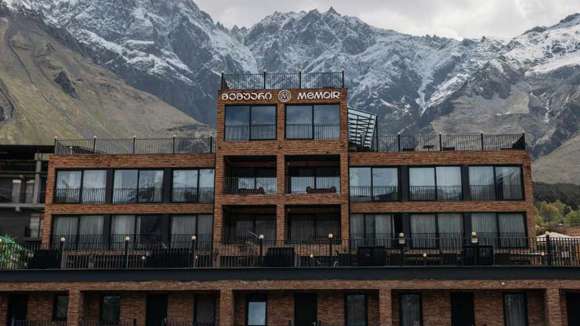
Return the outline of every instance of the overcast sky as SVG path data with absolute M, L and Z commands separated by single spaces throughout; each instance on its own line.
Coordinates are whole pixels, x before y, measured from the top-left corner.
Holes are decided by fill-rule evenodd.
M 234 25 L 249 26 L 275 11 L 295 11 L 317 9 L 325 12 L 331 5 L 341 14 L 355 16 L 372 25 L 415 35 L 433 34 L 457 38 L 478 38 L 484 35 L 507 38 L 515 36 L 534 26 L 554 24 L 571 13 L 580 12 L 580 0 L 193 0 L 203 10 L 207 12 L 216 20 L 229 27 Z

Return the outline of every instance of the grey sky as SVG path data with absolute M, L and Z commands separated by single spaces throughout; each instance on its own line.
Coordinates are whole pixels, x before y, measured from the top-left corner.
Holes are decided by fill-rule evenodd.
M 234 25 L 249 26 L 275 11 L 281 12 L 317 9 L 325 11 L 331 6 L 342 14 L 359 17 L 364 21 L 375 26 L 411 34 L 421 35 L 430 34 L 459 38 L 477 38 L 482 36 L 513 37 L 534 26 L 555 24 L 567 15 L 580 11 L 580 0 L 193 0 L 203 10 L 207 12 L 216 20 L 229 27 Z

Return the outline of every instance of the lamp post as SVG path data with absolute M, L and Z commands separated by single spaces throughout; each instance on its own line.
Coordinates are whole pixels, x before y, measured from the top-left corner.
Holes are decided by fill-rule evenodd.
M 128 255 L 129 243 L 131 239 L 129 236 L 125 236 L 124 241 L 124 247 L 125 265 L 126 270 L 129 266 L 129 260 Z
M 471 244 L 475 246 L 479 244 L 479 240 L 478 236 L 476 232 L 472 232 L 471 235 Z
M 329 246 L 329 265 L 332 265 L 332 258 L 333 254 L 332 249 L 334 235 L 331 233 L 328 234 Z
M 263 248 L 264 236 L 265 235 L 261 234 L 258 236 L 259 244 L 259 259 L 260 263 L 262 262 L 263 252 Z
M 66 241 L 66 238 L 65 237 L 61 237 L 60 239 L 59 250 L 62 252 L 64 248 L 64 245 Z
M 406 238 L 404 233 L 402 231 L 398 236 L 398 244 L 400 249 L 401 263 L 402 264 L 404 264 L 404 250 L 406 243 Z

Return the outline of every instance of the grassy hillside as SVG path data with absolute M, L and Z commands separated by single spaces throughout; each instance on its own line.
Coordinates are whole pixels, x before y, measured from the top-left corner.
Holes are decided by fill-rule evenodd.
M 65 138 L 94 137 L 154 137 L 169 136 L 173 134 L 182 135 L 207 134 L 208 128 L 154 96 L 134 89 L 112 73 L 94 64 L 88 59 L 67 47 L 47 34 L 39 24 L 26 18 L 16 17 L 0 17 L 0 143 L 51 143 L 54 137 Z
M 553 184 L 563 182 L 580 185 L 580 134 L 577 134 L 576 136 L 569 140 L 553 152 L 536 160 L 533 165 L 534 180 L 538 182 L 549 183 Z

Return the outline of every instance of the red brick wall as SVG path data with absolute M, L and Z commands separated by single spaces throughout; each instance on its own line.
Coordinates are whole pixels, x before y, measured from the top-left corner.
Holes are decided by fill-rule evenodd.
M 128 294 L 124 294 L 121 296 L 120 313 L 120 320 L 131 320 L 135 319 L 137 322 L 137 326 L 144 326 L 145 324 L 146 298 L 146 294 L 134 294 L 130 293 Z
M 34 293 L 28 297 L 27 314 L 27 318 L 30 320 L 52 320 L 54 295 L 53 293 Z

